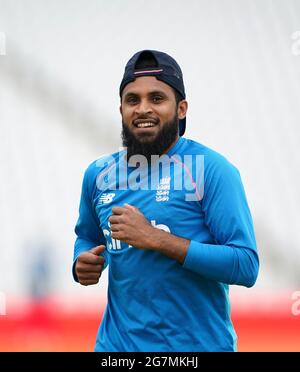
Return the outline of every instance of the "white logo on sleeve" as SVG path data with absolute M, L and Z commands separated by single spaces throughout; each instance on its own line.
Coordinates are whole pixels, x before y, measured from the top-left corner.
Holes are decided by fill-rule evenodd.
M 114 193 L 103 193 L 100 197 L 98 203 L 99 204 L 107 204 L 111 202 L 112 202 L 112 201 L 116 194 Z

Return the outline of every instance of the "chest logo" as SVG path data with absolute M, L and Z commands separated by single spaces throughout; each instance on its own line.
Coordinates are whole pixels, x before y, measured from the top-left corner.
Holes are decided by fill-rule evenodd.
M 103 193 L 100 197 L 98 201 L 98 204 L 103 205 L 101 204 L 106 204 L 111 203 L 116 194 L 114 193 Z
M 165 177 L 161 179 L 156 189 L 156 202 L 165 202 L 169 200 L 170 182 L 170 177 Z

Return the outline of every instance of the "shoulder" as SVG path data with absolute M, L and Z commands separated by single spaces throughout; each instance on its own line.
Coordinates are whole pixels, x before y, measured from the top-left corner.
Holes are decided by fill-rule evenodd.
M 186 143 L 186 148 L 188 149 L 189 153 L 196 154 L 203 157 L 204 173 L 206 178 L 222 176 L 230 175 L 235 176 L 239 176 L 239 172 L 236 166 L 230 161 L 222 154 L 209 147 L 198 142 L 190 139 L 185 139 Z
M 125 150 L 121 150 L 123 151 L 115 152 L 116 153 L 102 155 L 102 156 L 95 160 L 89 165 L 85 171 L 84 176 L 84 183 L 88 186 L 92 187 L 96 182 L 96 180 L 99 174 L 111 168 L 116 165 L 119 160 L 121 155 L 123 154 Z

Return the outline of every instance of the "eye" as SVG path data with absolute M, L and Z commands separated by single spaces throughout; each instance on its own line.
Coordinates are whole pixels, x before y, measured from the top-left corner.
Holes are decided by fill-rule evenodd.
M 156 95 L 152 97 L 153 102 L 158 103 L 162 101 L 163 99 L 163 97 L 159 95 Z
M 136 104 L 138 101 L 137 97 L 131 96 L 130 96 L 126 98 L 126 103 L 131 104 Z

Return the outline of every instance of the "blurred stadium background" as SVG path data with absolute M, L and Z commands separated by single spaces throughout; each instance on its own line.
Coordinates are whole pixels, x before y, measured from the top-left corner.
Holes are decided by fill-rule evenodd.
M 163 50 L 175 56 L 183 69 L 190 108 L 188 114 L 186 135 L 221 152 L 240 169 L 254 219 L 261 260 L 261 271 L 256 286 L 251 289 L 232 287 L 232 314 L 239 338 L 239 351 L 300 351 L 300 195 L 300 128 L 300 2 L 296 0 L 191 0 L 183 4 L 180 0 L 153 1 L 133 0 L 52 0 L 0 0 L 0 279 L 0 351 L 56 350 L 61 351 L 93 351 L 94 340 L 106 300 L 107 278 L 106 272 L 100 284 L 91 288 L 82 287 L 72 282 L 71 271 L 75 225 L 83 173 L 87 165 L 102 154 L 115 151 L 121 146 L 118 88 L 125 64 L 134 51 L 147 48 Z

